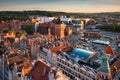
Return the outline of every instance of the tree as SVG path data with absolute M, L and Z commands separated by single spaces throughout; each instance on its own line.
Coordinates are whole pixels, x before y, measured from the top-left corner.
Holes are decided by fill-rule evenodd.
M 32 35 L 34 32 L 34 25 L 32 24 L 26 24 L 28 25 L 23 25 L 22 28 L 24 30 L 30 35 Z
M 7 33 L 11 30 L 3 30 L 3 33 Z
M 108 25 L 107 23 L 107 25 L 97 26 L 97 28 L 103 30 L 107 31 L 120 32 L 120 25 L 116 24 L 118 23 L 113 23 L 112 25 Z
M 21 35 L 25 33 L 22 31 L 16 31 L 16 35 Z

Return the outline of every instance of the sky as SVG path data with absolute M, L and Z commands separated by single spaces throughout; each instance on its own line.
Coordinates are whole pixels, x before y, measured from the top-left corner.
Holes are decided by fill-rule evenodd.
M 39 10 L 54 11 L 70 12 L 84 12 L 82 13 L 86 12 L 84 13 L 100 12 L 113 12 L 120 11 L 120 0 L 0 0 L 0 11 L 16 11 L 31 10 Z

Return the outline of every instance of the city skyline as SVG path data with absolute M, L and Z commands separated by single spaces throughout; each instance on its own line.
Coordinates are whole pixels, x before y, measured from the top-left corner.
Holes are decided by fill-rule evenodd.
M 53 11 L 71 12 L 83 12 L 87 13 L 100 12 L 115 12 L 120 11 L 120 4 L 119 0 L 73 0 L 75 1 L 71 0 L 19 0 L 21 1 L 13 0 L 0 0 L 0 11 L 16 11 L 31 10 L 38 10 Z

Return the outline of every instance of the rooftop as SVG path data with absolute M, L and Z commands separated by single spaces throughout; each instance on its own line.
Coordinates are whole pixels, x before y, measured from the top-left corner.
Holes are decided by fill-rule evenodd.
M 114 77 L 119 71 L 120 73 L 120 63 L 119 65 L 120 61 L 120 57 L 118 57 L 116 61 L 110 66 L 111 72 L 111 76 Z
M 113 50 L 111 46 L 109 45 L 108 45 L 105 50 L 106 55 L 107 54 L 111 54 L 109 55 L 114 56 L 116 55 Z
M 63 45 L 61 46 L 59 46 L 50 48 L 51 51 L 56 53 L 60 53 L 60 49 L 61 50 L 66 46 Z
M 95 43 L 108 45 L 109 44 L 111 43 L 109 41 L 99 40 L 94 40 L 93 42 Z
M 7 56 L 7 61 L 9 65 L 13 65 L 15 63 L 19 62 L 24 61 L 25 56 L 24 55 L 23 53 L 19 54 L 12 53 L 14 54 L 9 54 L 8 58 Z
M 41 61 L 37 61 L 34 66 L 33 68 L 28 75 L 28 77 L 32 77 L 33 79 L 34 80 L 47 80 L 50 70 L 50 66 L 49 66 L 43 62 Z

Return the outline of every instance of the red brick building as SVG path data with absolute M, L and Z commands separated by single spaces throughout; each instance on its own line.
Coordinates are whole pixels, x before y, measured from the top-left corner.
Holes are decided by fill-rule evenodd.
M 64 38 L 65 36 L 66 23 L 65 25 L 64 23 L 60 24 L 48 23 L 44 23 L 40 24 L 40 25 L 38 29 L 38 33 L 39 31 L 42 35 L 43 33 L 44 35 L 49 33 L 53 35 L 53 36 L 57 36 L 57 38 Z M 72 32 L 72 30 L 68 28 L 67 30 L 67 34 L 71 34 Z

